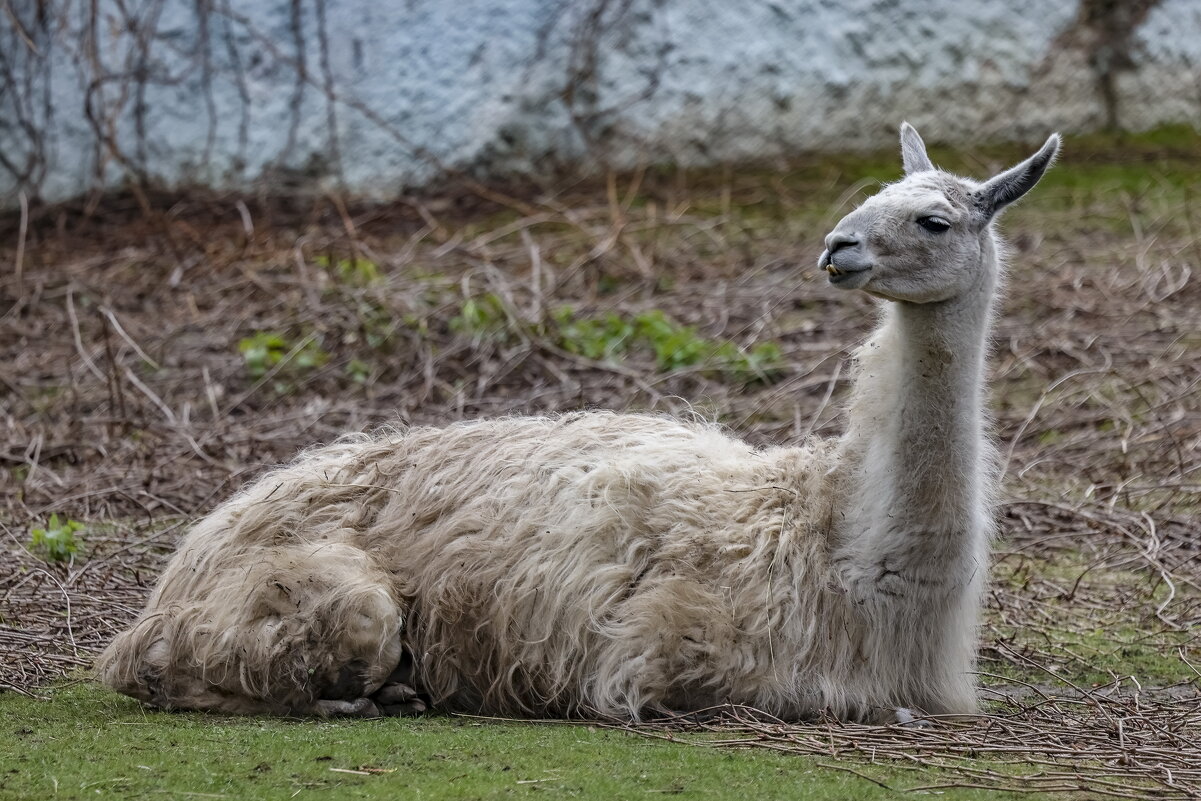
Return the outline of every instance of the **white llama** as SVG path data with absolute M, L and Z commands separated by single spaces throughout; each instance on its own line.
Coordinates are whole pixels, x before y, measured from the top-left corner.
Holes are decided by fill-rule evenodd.
M 759 451 L 711 427 L 647 415 L 603 413 L 482 421 L 343 439 L 268 474 L 201 520 L 178 548 L 139 620 L 111 644 L 98 665 L 107 685 L 157 706 L 245 713 L 348 715 L 406 714 L 426 707 L 498 714 L 630 718 L 728 703 L 747 704 L 786 719 L 803 720 L 825 712 L 849 720 L 892 720 L 912 709 L 928 714 L 970 714 L 978 708 L 973 675 L 977 616 L 988 565 L 994 468 L 984 432 L 983 375 L 990 320 L 1001 275 L 993 218 L 1034 186 L 1059 150 L 1056 135 L 1028 160 L 982 184 L 934 169 L 916 130 L 901 125 L 905 175 L 843 219 L 829 236 L 820 262 L 835 287 L 862 290 L 885 301 L 879 329 L 860 350 L 846 433 L 840 439 Z

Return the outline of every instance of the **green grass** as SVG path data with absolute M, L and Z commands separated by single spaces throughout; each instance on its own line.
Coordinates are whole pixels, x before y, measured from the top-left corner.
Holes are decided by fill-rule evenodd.
M 852 773 L 820 766 L 821 759 L 759 751 L 715 749 L 658 740 L 579 724 L 529 724 L 440 717 L 332 722 L 245 718 L 147 711 L 135 703 L 85 682 L 49 691 L 49 702 L 8 694 L 0 696 L 0 799 L 189 798 L 273 799 L 301 798 L 438 799 L 546 798 L 619 799 L 671 797 L 705 799 L 869 799 L 894 797 L 895 793 Z M 935 783 L 946 774 L 887 766 L 843 764 L 897 789 Z M 1001 799 L 1017 797 L 1007 793 L 975 790 L 951 790 L 942 795 L 951 799 Z
M 643 350 L 653 353 L 656 370 L 662 373 L 694 368 L 744 384 L 760 381 L 769 381 L 778 375 L 782 366 L 780 347 L 774 342 L 760 342 L 746 350 L 731 340 L 707 338 L 694 326 L 682 325 L 658 309 L 631 315 L 612 312 L 602 315 L 579 315 L 571 306 L 562 306 L 555 309 L 544 322 L 526 321 L 526 335 L 539 337 L 568 352 L 596 361 L 620 362 L 633 352 Z M 451 330 L 480 342 L 488 340 L 502 342 L 515 340 L 518 329 L 512 323 L 517 316 L 496 293 L 487 293 L 462 301 L 459 314 L 448 322 Z
M 1194 680 L 1195 676 L 1180 655 L 1181 651 L 1194 665 L 1201 656 L 1201 644 L 1188 628 L 1174 629 L 1154 616 L 1153 611 L 1168 598 L 1169 588 L 1147 573 L 1090 564 L 1082 554 L 1066 550 L 1051 557 L 1026 555 L 999 561 L 992 570 L 995 598 L 1022 598 L 1027 608 L 1019 613 L 1003 615 L 995 608 L 987 609 L 985 643 L 999 640 L 1016 652 L 1029 654 L 1029 664 L 1017 664 L 987 659 L 980 669 L 1008 678 L 1037 684 L 1060 683 L 1055 677 L 1085 690 L 1131 676 L 1147 686 L 1165 686 Z M 986 677 L 983 683 L 994 685 L 1007 683 L 1001 679 Z M 1178 588 L 1178 599 L 1189 589 Z
M 1116 198 L 1121 206 L 1148 201 L 1154 206 L 1174 207 L 1197 196 L 1197 184 L 1201 177 L 1201 137 L 1191 126 L 1164 126 L 1144 132 L 1118 135 L 1108 133 L 1066 136 L 1058 165 L 1041 180 L 1036 203 L 1020 204 L 1008 213 L 1013 229 L 1046 229 L 1045 217 L 1054 211 L 1079 217 L 1082 206 L 1111 204 Z M 818 193 L 831 198 L 829 187 L 846 188 L 861 180 L 865 186 L 846 202 L 840 213 L 845 213 L 884 184 L 903 178 L 899 155 L 893 147 L 873 152 L 817 154 L 794 160 L 787 169 L 750 165 L 730 173 L 717 168 L 686 169 L 688 184 L 697 192 L 690 198 L 692 209 L 704 214 L 728 213 L 740 223 L 778 223 L 786 218 L 799 223 L 799 231 L 834 223 L 829 206 L 804 201 Z M 1024 144 L 1009 143 L 975 147 L 936 145 L 930 148 L 931 159 L 941 168 L 980 180 L 1031 155 L 1041 142 Z M 1129 218 L 1124 212 L 1106 225 L 1128 234 Z M 733 197 L 721 201 L 717 196 L 724 183 L 729 185 Z M 683 168 L 664 169 L 666 175 L 677 175 Z M 1095 214 L 1084 221 L 1096 224 Z

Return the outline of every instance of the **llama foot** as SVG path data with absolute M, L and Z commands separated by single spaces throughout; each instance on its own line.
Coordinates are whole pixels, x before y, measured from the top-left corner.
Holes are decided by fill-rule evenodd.
M 359 698 L 352 701 L 324 699 L 316 702 L 315 710 L 318 715 L 327 718 L 368 718 L 414 716 L 424 713 L 427 708 L 426 702 L 416 696 L 415 691 L 402 685 L 388 685 L 389 698 L 393 699 L 407 696 L 407 700 L 397 700 L 386 703 L 380 696 L 383 691 L 370 698 Z
M 371 700 L 379 707 L 385 716 L 415 716 L 424 713 L 428 707 L 428 700 L 414 686 L 414 662 L 408 649 L 403 649 L 398 664 L 381 687 L 371 695 Z
M 640 719 L 649 723 L 696 725 L 724 721 L 765 723 L 776 724 L 783 722 L 780 718 L 751 706 L 725 701 L 694 709 L 677 709 L 657 704 L 643 708 Z
M 421 714 L 427 710 L 427 703 L 420 698 L 416 689 L 402 682 L 389 682 L 384 685 L 375 693 L 371 696 L 371 700 L 380 707 L 385 716 L 412 716 Z
M 416 699 L 418 694 L 416 690 L 407 684 L 399 682 L 385 683 L 378 691 L 372 694 L 371 699 L 381 705 L 392 705 L 407 702 Z
M 666 708 L 656 707 L 643 712 L 642 718 L 646 723 L 667 724 L 697 724 L 710 721 L 720 716 L 720 713 L 712 710 L 691 711 L 687 710 L 677 710 Z
M 911 728 L 932 728 L 935 724 L 931 721 L 920 716 L 924 715 L 921 711 L 903 707 L 899 707 L 894 710 L 895 718 L 895 723 L 901 726 Z
M 340 700 L 320 700 L 316 702 L 315 709 L 320 716 L 328 718 L 357 717 L 362 718 L 378 718 L 383 714 L 378 706 L 370 698 L 359 698 L 352 701 Z
M 409 701 L 397 704 L 386 705 L 381 708 L 383 715 L 391 717 L 409 717 L 418 716 L 424 713 L 427 709 L 426 703 L 420 699 L 415 698 Z

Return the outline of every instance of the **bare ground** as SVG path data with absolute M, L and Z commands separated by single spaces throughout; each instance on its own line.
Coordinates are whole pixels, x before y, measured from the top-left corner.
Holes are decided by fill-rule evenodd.
M 598 407 L 650 409 L 718 419 L 756 444 L 837 434 L 847 354 L 873 324 L 870 302 L 831 291 L 813 267 L 824 231 L 873 185 L 862 174 L 892 177 L 892 156 L 885 161 L 807 161 L 742 172 L 654 172 L 508 194 L 478 187 L 383 206 L 349 207 L 339 200 L 126 196 L 14 215 L 0 221 L 0 646 L 0 687 L 27 694 L 81 667 L 136 613 L 184 525 L 265 468 L 314 443 L 386 423 L 441 423 L 466 417 Z M 1186 798 L 1201 794 L 1201 501 L 1201 203 L 1196 202 L 1201 150 L 1167 142 L 1068 142 L 1067 159 L 1003 226 L 1013 233 L 1008 299 L 994 335 L 993 404 L 1005 475 L 999 547 L 983 642 L 983 680 L 996 700 L 984 721 L 917 730 L 842 726 L 788 727 L 734 710 L 717 724 L 721 744 L 840 756 L 839 770 L 869 758 L 950 766 L 966 784 L 1125 797 Z M 29 540 L 52 514 L 84 524 L 73 559 L 52 563 Z M 1000 149 L 968 163 L 945 158 L 945 165 L 981 175 L 1016 155 Z M 674 736 L 669 729 L 643 728 L 647 736 Z

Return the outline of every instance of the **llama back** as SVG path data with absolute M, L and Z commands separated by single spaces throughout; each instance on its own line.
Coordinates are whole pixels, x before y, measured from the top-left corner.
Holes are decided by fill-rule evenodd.
M 595 714 L 630 717 L 652 708 L 686 708 L 735 699 L 791 710 L 799 702 L 788 680 L 799 670 L 819 671 L 825 656 L 787 645 L 798 621 L 811 621 L 825 591 L 821 504 L 822 456 L 815 448 L 757 451 L 709 426 L 686 424 L 657 416 L 591 413 L 557 418 L 520 418 L 413 431 L 400 440 L 388 479 L 393 491 L 361 545 L 393 566 L 402 603 L 409 611 L 401 639 L 414 656 L 422 685 L 442 707 L 521 714 Z
M 415 658 L 413 681 L 445 707 L 522 714 L 594 714 L 635 717 L 644 710 L 740 700 L 783 712 L 818 701 L 793 692 L 796 671 L 822 672 L 819 654 L 787 646 L 799 621 L 813 621 L 825 581 L 812 499 L 823 479 L 813 450 L 756 451 L 713 428 L 654 416 L 591 413 L 554 418 L 516 418 L 351 438 L 304 454 L 293 464 L 267 474 L 198 523 L 174 555 L 142 618 L 101 657 L 101 673 L 111 687 L 159 705 L 215 707 L 238 712 L 305 710 L 336 687 L 346 696 L 378 687 L 399 660 L 400 642 Z

